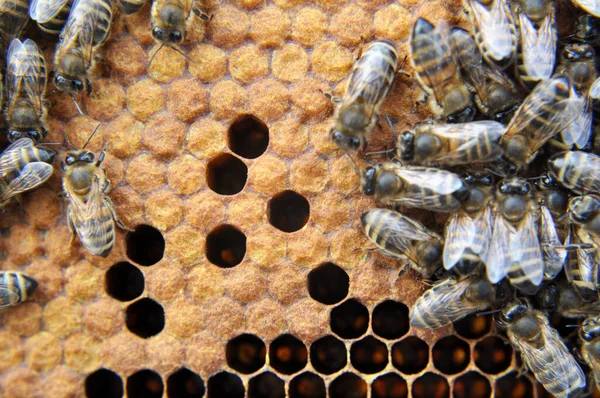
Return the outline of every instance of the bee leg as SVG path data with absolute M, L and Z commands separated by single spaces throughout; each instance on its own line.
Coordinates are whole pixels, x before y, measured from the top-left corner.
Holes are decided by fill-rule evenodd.
M 86 78 L 85 83 L 86 83 L 87 91 L 87 96 L 89 97 L 91 95 L 92 91 L 92 85 L 89 79 Z
M 330 101 L 335 104 L 341 103 L 342 100 L 341 97 L 337 97 L 333 96 L 329 93 L 324 92 L 324 91 L 319 89 L 320 92 Z
M 192 10 L 193 13 L 200 19 L 205 22 L 212 20 L 213 16 L 214 15 L 209 15 L 204 12 L 198 8 L 197 7 L 193 7 Z
M 135 230 L 134 229 L 127 227 L 123 222 L 117 215 L 112 201 L 109 197 L 105 197 L 104 200 L 114 220 L 118 227 L 124 230 L 129 232 L 133 232 Z
M 99 167 L 105 159 L 106 153 L 107 152 L 103 149 L 100 154 L 96 163 L 96 166 Z
M 72 211 L 70 205 L 67 211 L 67 224 L 70 235 L 69 245 L 71 245 L 75 236 L 76 232 Z

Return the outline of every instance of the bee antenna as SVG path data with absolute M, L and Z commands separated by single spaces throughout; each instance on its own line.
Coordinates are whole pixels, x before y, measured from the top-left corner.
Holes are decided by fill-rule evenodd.
M 478 316 L 478 317 L 492 314 L 497 313 L 501 311 L 501 309 L 495 309 L 497 310 L 493 310 L 481 312 L 477 313 L 476 316 Z
M 548 176 L 544 174 L 536 177 L 534 177 L 526 178 L 527 181 L 532 181 L 541 180 L 547 177 Z
M 572 328 L 579 328 L 582 326 L 578 324 L 571 324 L 569 325 L 564 325 L 565 327 Z
M 488 167 L 486 167 L 485 170 L 490 173 L 494 175 L 499 177 L 504 178 L 507 176 L 499 172 L 498 171 Z
M 74 145 L 72 144 L 68 138 L 67 134 L 65 129 L 63 129 L 63 135 L 65 142 L 70 148 L 75 150 L 76 149 Z
M 98 123 L 98 124 L 93 131 L 84 145 L 82 149 L 85 149 L 88 144 L 96 133 L 101 125 L 101 123 Z
M 80 114 L 80 115 L 84 115 L 84 114 L 81 109 L 78 103 L 73 95 L 71 95 L 71 97 L 77 109 Z
M 346 199 L 352 194 L 359 188 L 360 184 L 358 184 L 349 192 L 341 198 L 338 202 L 339 203 Z
M 345 156 L 345 157 L 348 162 L 353 169 L 357 176 L 360 177 L 360 173 L 357 165 L 348 153 L 346 151 Z
M 159 48 L 155 51 L 151 58 L 149 62 L 149 67 L 152 64 L 153 60 L 159 51 L 163 48 L 164 44 L 165 43 L 162 43 Z
M 172 46 L 171 47 L 172 49 L 182 55 L 188 61 L 193 63 L 194 61 L 186 54 L 180 49 L 178 47 Z

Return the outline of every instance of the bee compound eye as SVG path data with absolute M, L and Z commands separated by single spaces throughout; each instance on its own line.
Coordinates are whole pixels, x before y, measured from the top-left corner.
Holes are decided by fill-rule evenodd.
M 351 147 L 356 150 L 358 150 L 360 148 L 360 144 L 361 142 L 359 138 L 355 137 L 354 136 L 351 140 Z

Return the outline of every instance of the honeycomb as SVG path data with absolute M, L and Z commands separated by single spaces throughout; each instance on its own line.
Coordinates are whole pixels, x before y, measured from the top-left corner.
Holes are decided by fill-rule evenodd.
M 22 270 L 41 283 L 31 300 L 0 315 L 0 397 L 246 397 L 458 397 L 528 397 L 546 394 L 529 375 L 521 375 L 515 353 L 505 339 L 496 335 L 491 316 L 473 316 L 435 332 L 411 330 L 407 311 L 428 286 L 410 271 L 398 276 L 403 265 L 373 252 L 359 225 L 359 214 L 375 206 L 372 200 L 352 191 L 360 181 L 346 158 L 335 152 L 327 137 L 333 108 L 324 93 L 341 94 L 345 79 L 362 44 L 376 38 L 394 40 L 402 54 L 407 54 L 410 28 L 418 16 L 465 26 L 459 1 L 385 0 L 232 0 L 202 4 L 212 18 L 207 24 L 195 19 L 181 53 L 165 47 L 148 63 L 157 48 L 150 34 L 149 4 L 133 16 L 116 15 L 91 96 L 82 100 L 86 115 L 79 115 L 70 98 L 52 93 L 48 142 L 64 143 L 63 132 L 80 148 L 98 123 L 102 125 L 87 147 L 94 151 L 108 149 L 104 166 L 114 188 L 110 194 L 120 217 L 134 232 L 118 231 L 115 249 L 106 259 L 91 255 L 75 240 L 71 243 L 66 223 L 59 168 L 45 187 L 24 195 L 21 207 L 12 209 L 1 217 L 3 270 Z M 431 116 L 427 108 L 416 103 L 421 93 L 411 80 L 399 78 L 382 111 L 395 120 L 399 131 Z M 392 130 L 383 123 L 374 133 L 370 148 L 377 150 L 391 144 Z M 443 216 L 415 212 L 415 217 L 429 225 L 443 225 Z M 43 39 L 45 56 L 51 68 L 53 44 Z M 31 37 L 41 37 L 31 26 Z

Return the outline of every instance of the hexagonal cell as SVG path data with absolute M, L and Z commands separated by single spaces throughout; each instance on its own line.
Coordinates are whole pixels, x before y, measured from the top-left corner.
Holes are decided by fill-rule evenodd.
M 257 118 L 251 115 L 243 115 L 234 121 L 229 128 L 228 133 L 228 143 L 230 150 L 240 156 L 249 159 L 255 159 L 265 152 L 269 143 L 269 130 L 266 124 Z
M 429 361 L 429 346 L 422 340 L 414 336 L 410 336 L 392 346 L 392 363 L 394 367 L 404 374 L 415 374 L 421 372 L 427 365 Z
M 470 347 L 466 342 L 454 336 L 447 336 L 437 341 L 432 350 L 432 355 L 434 366 L 439 370 L 448 375 L 456 374 L 462 372 L 468 365 L 470 361 Z
M 170 398 L 202 398 L 204 395 L 206 390 L 204 382 L 200 376 L 186 368 L 182 368 L 169 376 L 167 380 L 167 396 Z
M 281 231 L 291 233 L 299 230 L 306 225 L 310 216 L 310 206 L 307 200 L 299 194 L 293 191 L 288 190 L 275 195 L 268 203 L 267 215 L 270 224 Z
M 486 377 L 475 371 L 470 371 L 460 376 L 454 381 L 453 388 L 453 397 L 460 398 L 484 398 L 491 397 L 492 392 L 490 383 Z
M 450 395 L 450 390 L 448 382 L 446 378 L 438 374 L 432 372 L 428 372 L 414 380 L 412 387 L 412 396 L 415 398 L 448 398 Z
M 531 380 L 525 376 L 517 377 L 517 372 L 512 372 L 496 380 L 494 388 L 494 393 L 496 398 L 526 398 L 534 396 L 534 389 Z
M 347 351 L 345 345 L 342 341 L 331 335 L 327 335 L 313 342 L 310 347 L 310 357 L 311 363 L 315 370 L 322 374 L 328 375 L 337 372 L 347 365 Z
M 272 341 L 269 348 L 269 364 L 278 372 L 286 375 L 290 375 L 298 372 L 306 366 L 308 357 L 307 349 L 303 342 L 291 334 L 284 334 Z
M 210 189 L 221 195 L 234 195 L 242 191 L 247 181 L 248 170 L 246 165 L 238 158 L 230 154 L 221 154 L 210 161 L 207 166 L 207 183 Z
M 372 328 L 374 333 L 380 337 L 391 340 L 398 339 L 405 335 L 409 330 L 409 310 L 407 306 L 400 302 L 392 300 L 387 300 L 375 306 L 372 316 Z
M 482 337 L 489 333 L 493 320 L 492 315 L 484 315 L 478 316 L 477 314 L 473 314 L 453 323 L 454 328 L 457 333 L 461 336 L 468 339 L 477 339 Z
M 475 363 L 479 369 L 488 374 L 497 374 L 505 370 L 510 366 L 512 358 L 512 348 L 508 341 L 496 336 L 490 336 L 480 341 L 475 345 L 473 354 Z
M 350 355 L 351 362 L 355 369 L 365 374 L 373 374 L 381 371 L 388 365 L 388 351 L 387 347 L 384 343 L 372 336 L 366 336 L 366 337 L 353 343 L 351 347 Z
M 308 275 L 308 290 L 311 297 L 315 300 L 323 304 L 335 304 L 341 301 L 347 296 L 349 289 L 349 276 L 342 268 L 332 263 L 325 263 L 312 270 Z
M 143 338 L 147 338 L 155 335 L 161 332 L 165 325 L 165 315 L 163 307 L 155 301 L 149 298 L 143 298 L 127 306 L 125 316 L 126 326 L 131 332 Z
M 165 241 L 161 233 L 154 227 L 147 225 L 141 225 L 136 227 L 134 231 L 127 233 L 126 240 L 126 249 L 128 258 L 137 264 L 144 266 L 150 266 L 155 264 L 163 258 L 165 247 Z
M 272 372 L 266 372 L 250 378 L 248 389 L 248 398 L 285 398 L 285 382 Z
M 371 398 L 401 398 L 408 397 L 408 387 L 406 381 L 402 377 L 395 373 L 388 373 L 376 378 L 371 385 Z
M 305 372 L 296 376 L 290 381 L 289 388 L 289 398 L 326 398 L 326 387 L 323 379 L 317 375 L 311 372 Z
M 365 334 L 368 328 L 369 318 L 369 313 L 367 308 L 357 300 L 353 299 L 349 299 L 332 309 L 330 316 L 330 326 L 332 331 L 343 339 L 355 339 L 360 337 Z
M 344 372 L 333 380 L 329 386 L 329 398 L 366 398 L 369 390 L 367 383 L 359 376 L 349 372 Z
M 256 372 L 265 365 L 266 355 L 266 347 L 264 342 L 256 336 L 251 334 L 243 334 L 228 341 L 226 348 L 226 359 L 229 366 L 233 369 L 243 374 L 250 374 Z
M 105 274 L 105 288 L 107 293 L 112 297 L 120 301 L 130 301 L 140 296 L 143 292 L 145 283 L 143 274 L 138 268 L 127 262 L 121 262 L 112 266 Z
M 234 374 L 224 371 L 223 371 L 210 377 L 207 384 L 207 389 L 208 391 L 207 398 L 244 398 L 245 394 L 245 389 L 242 381 L 240 377 Z
M 109 369 L 101 368 L 90 374 L 86 377 L 85 384 L 85 389 L 86 397 L 91 398 L 119 398 L 123 397 L 124 389 L 123 381 L 119 375 Z
M 212 230 L 206 237 L 206 256 L 211 263 L 223 268 L 230 268 L 240 264 L 244 257 L 246 252 L 246 236 L 238 229 L 230 225 L 220 225 Z
M 160 398 L 163 396 L 164 388 L 163 382 L 161 377 L 157 372 L 147 369 L 143 369 L 135 373 L 127 378 L 127 396 L 130 398 Z

